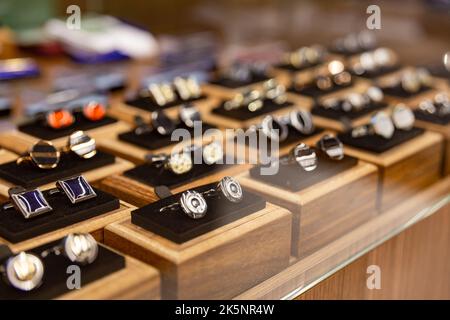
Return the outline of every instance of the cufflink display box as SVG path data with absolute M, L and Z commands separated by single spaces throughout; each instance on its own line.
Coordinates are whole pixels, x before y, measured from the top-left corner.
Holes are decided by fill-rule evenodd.
M 416 128 L 409 131 L 396 130 L 393 137 L 388 140 L 375 135 L 358 138 L 352 138 L 350 131 L 339 135 L 340 139 L 345 145 L 345 153 L 363 160 L 374 164 L 378 166 L 380 173 L 380 178 L 379 182 L 380 186 L 379 208 L 383 212 L 398 203 L 399 199 L 405 199 L 419 191 L 425 187 L 435 182 L 440 178 L 443 153 L 443 139 L 441 135 L 431 132 Z
M 219 99 L 210 97 L 205 95 L 200 98 L 193 100 L 189 102 L 178 102 L 174 104 L 167 108 L 160 107 L 156 108 L 151 102 L 150 98 L 146 98 L 146 99 L 138 104 L 129 104 L 122 102 L 118 101 L 117 103 L 112 104 L 111 108 L 109 112 L 117 118 L 130 124 L 134 124 L 134 118 L 138 116 L 142 117 L 145 121 L 150 122 L 151 118 L 152 111 L 163 110 L 170 118 L 177 118 L 180 106 L 187 103 L 191 104 L 197 107 L 201 114 L 208 112 L 212 108 L 218 103 Z M 148 104 L 144 103 L 148 100 Z
M 268 201 L 292 211 L 292 255 L 298 258 L 305 257 L 373 217 L 377 214 L 376 205 L 378 172 L 376 166 L 369 164 L 347 156 L 342 160 L 338 162 L 319 156 L 318 166 L 314 171 L 305 172 L 296 164 L 282 167 L 276 175 L 268 176 L 261 175 L 260 167 L 254 167 L 247 173 L 237 176 L 242 186 L 261 195 Z
M 20 125 L 18 130 L 5 131 L 0 133 L 0 146 L 10 150 L 19 154 L 26 152 L 33 144 L 40 140 L 47 140 L 52 142 L 57 147 L 67 146 L 68 136 L 79 129 L 76 126 L 65 129 L 57 130 L 51 129 L 39 124 L 39 126 L 30 124 L 27 132 L 20 131 Z M 104 139 L 108 139 L 115 136 L 118 132 L 123 131 L 125 127 L 123 122 L 114 120 L 107 125 L 102 126 L 86 130 L 84 130 L 87 134 L 98 142 Z
M 444 149 L 443 174 L 448 176 L 450 173 L 450 114 L 444 117 L 440 117 L 435 115 L 429 115 L 419 111 L 420 110 L 415 110 L 416 121 L 416 125 L 427 130 L 438 133 L 442 135 L 444 139 Z
M 269 75 L 265 77 L 259 77 L 255 78 L 250 82 L 245 83 L 241 83 L 221 78 L 202 85 L 202 92 L 204 92 L 209 96 L 210 96 L 222 99 L 229 99 L 233 98 L 236 94 L 248 90 L 262 90 L 264 81 L 274 78 L 278 83 L 285 86 L 289 85 L 290 81 L 290 77 L 284 74 L 280 74 L 269 70 Z
M 99 180 L 112 174 L 122 172 L 133 167 L 132 163 L 126 160 L 118 158 L 106 152 L 98 151 L 96 155 L 90 159 L 83 159 L 71 153 L 61 155 L 60 162 L 56 168 L 47 170 L 38 168 L 32 164 L 25 163 L 21 165 L 17 165 L 15 160 L 6 163 L 0 164 L 0 195 L 8 196 L 8 189 L 14 186 L 21 186 L 27 188 L 41 187 L 45 189 L 53 187 L 52 183 L 58 180 L 81 174 L 90 182 Z
M 81 288 L 76 290 L 69 290 L 67 283 L 68 279 L 71 275 L 67 270 L 72 263 L 64 255 L 49 254 L 46 258 L 41 258 L 44 264 L 44 275 L 42 285 L 34 290 L 27 292 L 21 291 L 11 287 L 4 282 L 0 281 L 0 299 L 20 300 L 25 299 L 160 299 L 160 283 L 159 274 L 157 270 L 134 259 L 120 254 L 100 244 L 97 258 L 91 265 L 80 266 L 81 278 Z M 58 245 L 62 239 L 60 238 L 55 241 L 27 249 L 31 253 L 40 256 L 42 252 Z
M 43 191 L 44 196 L 47 201 L 53 210 L 36 217 L 25 219 L 21 213 L 14 208 L 8 209 L 0 208 L 0 243 L 5 243 L 9 245 L 13 251 L 17 251 L 26 250 L 32 246 L 52 241 L 60 237 L 64 234 L 76 232 L 92 233 L 98 241 L 103 241 L 103 228 L 109 224 L 129 216 L 130 212 L 134 207 L 121 201 L 110 194 L 94 188 L 97 197 L 72 205 L 65 195 L 60 193 L 51 195 L 48 195 L 48 191 Z
M 116 155 L 121 158 L 126 159 L 134 163 L 141 164 L 145 162 L 145 156 L 150 153 L 158 154 L 159 153 L 170 153 L 175 146 L 189 146 L 198 139 L 202 143 L 212 141 L 214 134 L 209 134 L 210 129 L 218 129 L 206 123 L 202 123 L 201 136 L 196 138 L 195 134 L 199 134 L 191 129 L 181 126 L 179 128 L 187 129 L 191 135 L 192 139 L 184 141 L 172 141 L 171 135 L 163 136 L 155 132 L 146 133 L 141 135 L 135 135 L 134 130 L 135 126 L 127 125 L 127 128 L 116 137 L 107 141 L 100 141 L 98 144 L 99 149 Z
M 161 168 L 156 168 L 148 164 L 143 164 L 119 175 L 113 175 L 102 180 L 98 183 L 102 189 L 109 192 L 126 201 L 137 206 L 142 206 L 157 201 L 159 198 L 155 191 L 156 186 L 166 185 L 172 192 L 179 192 L 197 187 L 211 181 L 219 180 L 225 176 L 233 176 L 249 169 L 252 165 L 244 164 L 238 164 L 234 165 L 220 164 L 213 165 L 201 164 L 194 165 L 193 169 L 189 172 L 181 175 L 177 175 Z
M 14 161 L 17 159 L 18 155 L 14 153 L 0 147 L 0 164 L 1 164 L 9 162 Z
M 105 231 L 105 243 L 140 260 L 155 266 L 160 270 L 162 278 L 162 298 L 167 299 L 229 299 L 275 274 L 288 266 L 290 254 L 291 228 L 291 215 L 288 211 L 263 201 L 258 196 L 248 194 L 244 189 L 243 203 L 233 204 L 224 199 L 218 204 L 213 204 L 208 200 L 208 213 L 203 219 L 193 220 L 180 211 L 171 212 L 167 221 L 158 217 L 154 218 L 157 203 L 141 208 L 134 212 L 132 219 L 126 219 L 108 226 Z M 170 236 L 175 235 L 189 235 L 190 240 L 180 243 L 168 239 L 154 231 Z M 167 199 L 164 204 L 180 196 L 176 195 Z M 174 219 L 179 222 L 173 224 Z

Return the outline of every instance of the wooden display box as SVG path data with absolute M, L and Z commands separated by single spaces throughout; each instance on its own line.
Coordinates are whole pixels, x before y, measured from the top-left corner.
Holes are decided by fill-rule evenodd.
M 450 175 L 450 125 L 442 125 L 436 124 L 429 122 L 424 121 L 416 120 L 416 125 L 427 130 L 438 133 L 442 135 L 444 139 L 444 145 L 443 170 L 443 175 Z
M 121 201 L 119 209 L 99 215 L 94 217 L 68 226 L 27 240 L 16 243 L 12 243 L 0 237 L 0 243 L 8 245 L 13 252 L 25 251 L 33 248 L 59 239 L 70 233 L 91 233 L 98 242 L 103 242 L 104 238 L 104 228 L 110 224 L 129 217 L 132 210 L 136 209 L 135 207 L 125 202 Z
M 150 122 L 152 112 L 136 107 L 129 105 L 124 102 L 119 101 L 111 106 L 110 114 L 117 118 L 122 120 L 130 124 L 134 124 L 134 118 L 137 116 L 141 116 L 145 121 Z M 206 98 L 195 101 L 188 103 L 197 107 L 202 114 L 207 112 L 216 105 L 221 100 L 219 99 L 210 97 L 206 97 Z M 167 115 L 173 118 L 178 117 L 179 109 L 181 104 L 168 108 L 162 109 Z
M 99 181 L 100 188 L 115 196 L 139 207 L 158 200 L 160 199 L 155 193 L 154 187 L 147 185 L 122 174 L 116 174 Z M 214 181 L 218 181 L 225 176 L 233 176 L 249 169 L 252 165 L 245 164 L 240 165 L 233 165 L 228 168 L 214 172 L 208 175 L 187 183 L 181 186 L 171 189 L 172 193 L 176 193 L 209 183 Z
M 5 149 L 2 149 L 0 146 L 0 164 L 6 163 L 14 160 L 17 159 L 18 155 Z
M 291 229 L 291 215 L 288 211 L 268 203 L 266 208 L 182 244 L 177 244 L 132 224 L 129 218 L 111 225 L 105 229 L 105 243 L 110 246 L 147 263 L 153 265 L 160 270 L 162 278 L 162 298 L 167 299 L 230 299 L 238 294 L 286 268 L 288 264 L 290 253 Z
M 443 156 L 443 139 L 441 135 L 433 132 L 425 131 L 424 133 L 388 151 L 378 154 L 368 152 L 345 145 L 345 153 L 363 160 L 374 164 L 378 166 L 380 171 L 380 191 L 379 208 L 383 212 L 424 188 L 440 179 L 441 175 L 441 168 Z
M 75 290 L 58 297 L 57 300 L 100 300 L 127 299 L 157 300 L 161 298 L 160 276 L 158 271 L 154 268 L 126 255 L 125 257 L 126 267 L 123 269 L 98 280 L 83 287 L 79 290 Z
M 16 130 L 5 131 L 0 133 L 0 146 L 19 154 L 27 152 L 30 147 L 35 143 L 41 139 L 27 134 L 20 131 L 16 129 Z M 90 130 L 85 131 L 88 135 L 95 139 L 97 143 L 103 140 L 108 140 L 116 136 L 118 132 L 124 131 L 127 127 L 124 122 L 119 121 L 115 123 Z M 56 147 L 62 147 L 67 145 L 68 140 L 68 136 L 50 140 Z
M 240 175 L 238 179 L 244 187 L 263 196 L 268 201 L 292 211 L 292 255 L 299 258 L 307 256 L 373 217 L 377 214 L 376 203 L 378 184 L 378 174 L 376 166 L 360 161 L 357 165 L 323 181 L 317 183 L 297 192 L 292 191 L 254 179 L 247 173 Z
M 95 169 L 84 172 L 81 174 L 90 182 L 94 182 L 100 180 L 113 174 L 122 172 L 127 170 L 133 167 L 132 163 L 126 160 L 116 157 L 115 162 L 112 164 L 108 165 Z M 0 195 L 8 197 L 8 189 L 14 186 L 14 184 L 10 182 L 0 178 Z M 54 187 L 54 183 L 49 183 L 39 187 L 44 190 L 45 189 L 49 189 Z M 14 159 L 18 159 L 16 155 Z

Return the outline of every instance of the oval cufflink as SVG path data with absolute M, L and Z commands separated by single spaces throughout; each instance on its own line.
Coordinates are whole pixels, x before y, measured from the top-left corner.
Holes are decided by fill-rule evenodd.
M 24 163 L 31 163 L 37 167 L 46 170 L 56 168 L 60 160 L 60 153 L 51 141 L 40 140 L 33 145 L 30 149 L 28 155 L 23 156 L 19 157 L 16 161 L 17 164 L 20 165 Z

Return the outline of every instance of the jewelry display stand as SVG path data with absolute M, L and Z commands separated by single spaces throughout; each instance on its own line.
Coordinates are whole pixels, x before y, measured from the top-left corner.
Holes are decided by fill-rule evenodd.
M 41 286 L 34 290 L 29 292 L 20 291 L 9 286 L 4 282 L 0 280 L 0 299 L 16 300 L 27 299 L 115 299 L 119 298 L 138 299 L 160 299 L 160 281 L 158 272 L 153 268 L 134 259 L 120 254 L 104 246 L 99 245 L 97 259 L 91 264 L 84 266 L 79 266 L 81 270 L 81 289 L 75 290 L 70 290 L 67 285 L 69 275 L 67 271 L 69 266 L 74 264 L 62 255 L 50 254 L 42 259 L 45 268 L 43 282 Z M 44 251 L 60 244 L 62 239 L 33 248 L 29 251 L 39 256 Z
M 59 164 L 56 168 L 47 170 L 41 169 L 35 166 L 31 163 L 24 163 L 18 166 L 15 160 L 0 165 L 0 194 L 4 195 L 8 195 L 8 189 L 14 185 L 18 185 L 27 188 L 42 186 L 48 184 L 57 180 L 79 174 L 83 174 L 88 181 L 94 181 L 99 180 L 114 173 L 118 173 L 126 170 L 132 167 L 131 163 L 125 160 L 115 157 L 108 153 L 98 151 L 96 155 L 90 159 L 83 159 L 72 153 L 62 154 Z
M 49 195 L 48 191 L 43 191 L 44 196 L 53 210 L 40 216 L 34 218 L 26 219 L 15 208 L 7 209 L 0 208 L 0 237 L 12 243 L 16 243 L 36 237 L 56 230 L 103 214 L 107 212 L 111 212 L 120 208 L 119 200 L 113 196 L 95 188 L 96 197 L 76 204 L 72 204 L 64 193 L 60 193 Z
M 217 299 L 233 297 L 287 267 L 289 262 L 291 234 L 291 214 L 287 211 L 271 204 L 267 204 L 259 197 L 244 190 L 244 198 L 241 203 L 233 204 L 224 199 L 211 198 L 207 199 L 208 209 L 206 216 L 198 220 L 192 220 L 179 211 L 159 212 L 159 208 L 178 199 L 180 194 L 167 198 L 134 211 L 132 219 L 126 219 L 108 226 L 105 230 L 105 243 L 119 250 L 155 266 L 162 272 L 162 298 L 167 299 Z M 204 191 L 216 185 L 211 184 L 200 188 Z M 180 241 L 188 240 L 180 243 L 172 241 L 164 236 Z M 223 275 L 234 275 L 229 277 Z
M 443 155 L 443 139 L 441 135 L 415 128 L 410 131 L 406 131 L 396 130 L 392 139 L 386 139 L 373 135 L 357 138 L 352 138 L 350 132 L 340 134 L 339 137 L 345 145 L 345 153 L 363 160 L 377 165 L 380 170 L 380 178 L 379 182 L 381 191 L 380 195 L 379 204 L 380 210 L 384 211 L 398 203 L 399 199 L 405 199 L 425 187 L 437 181 L 441 175 L 441 167 Z
M 242 186 L 261 195 L 268 201 L 290 210 L 293 214 L 292 229 L 292 255 L 301 259 L 338 238 L 353 228 L 375 216 L 378 172 L 375 166 L 358 160 L 352 157 L 346 156 L 341 161 L 333 161 L 319 154 L 318 165 L 314 171 L 306 172 L 296 164 L 280 166 L 279 172 L 275 175 L 261 175 L 259 166 L 238 177 Z
M 294 106 L 291 102 L 286 102 L 281 104 L 277 104 L 270 100 L 266 99 L 263 102 L 263 107 L 253 112 L 248 110 L 248 108 L 244 107 L 237 108 L 232 110 L 226 110 L 224 107 L 225 102 L 224 101 L 217 107 L 212 110 L 212 113 L 219 115 L 223 117 L 230 118 L 237 121 L 244 122 L 256 117 L 257 117 L 278 111 L 278 110 Z
M 188 173 L 177 175 L 167 170 L 147 164 L 142 164 L 120 175 L 113 175 L 101 181 L 100 184 L 101 188 L 134 205 L 141 206 L 158 200 L 159 199 L 155 192 L 155 187 L 163 185 L 168 187 L 174 192 L 179 192 L 196 187 L 214 180 L 219 180 L 225 176 L 232 176 L 249 169 L 250 165 L 245 164 L 241 165 L 213 164 L 214 165 L 200 164 L 196 164 Z
M 293 86 L 291 86 L 288 90 L 288 92 L 294 93 L 296 94 L 308 96 L 314 98 L 318 98 L 324 95 L 325 95 L 337 92 L 344 89 L 352 87 L 355 83 L 353 79 L 349 84 L 345 85 L 334 85 L 331 89 L 327 90 L 321 90 L 318 88 L 313 84 L 306 84 L 303 88 L 299 89 L 298 89 Z

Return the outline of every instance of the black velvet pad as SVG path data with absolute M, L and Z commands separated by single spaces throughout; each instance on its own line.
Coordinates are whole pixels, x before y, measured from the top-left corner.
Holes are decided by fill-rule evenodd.
M 111 117 L 105 116 L 102 120 L 96 121 L 91 121 L 87 119 L 83 116 L 81 112 L 74 112 L 75 122 L 70 126 L 65 128 L 59 129 L 54 129 L 46 125 L 42 119 L 35 120 L 26 124 L 21 125 L 18 127 L 19 131 L 40 139 L 47 140 L 52 140 L 63 137 L 68 136 L 74 132 L 80 130 L 84 131 L 91 130 L 97 128 L 117 122 L 117 120 Z
M 67 280 L 72 275 L 67 273 L 68 266 L 75 265 L 64 256 L 60 255 L 51 254 L 42 259 L 45 271 L 42 285 L 38 288 L 29 292 L 24 292 L 9 286 L 4 281 L 0 281 L 0 299 L 16 300 L 27 299 L 53 299 L 72 291 L 67 288 Z M 93 282 L 118 271 L 125 268 L 125 260 L 124 256 L 118 254 L 99 244 L 98 256 L 94 263 L 84 266 L 79 266 L 81 270 L 81 288 Z M 29 251 L 38 256 L 44 251 L 58 245 L 63 239 L 41 246 Z
M 280 64 L 273 66 L 276 68 L 282 69 L 293 72 L 300 72 L 317 66 L 321 64 L 323 62 L 318 62 L 320 63 L 310 64 L 300 67 L 296 67 L 291 64 Z
M 368 135 L 363 137 L 357 138 L 353 138 L 351 135 L 351 131 L 338 135 L 339 139 L 345 144 L 353 147 L 365 150 L 370 152 L 379 154 L 389 150 L 418 136 L 423 134 L 424 130 L 419 128 L 414 128 L 408 131 L 400 130 L 396 129 L 392 138 L 390 139 L 386 139 L 380 136 L 376 135 Z
M 7 117 L 11 115 L 11 109 L 9 106 L 8 108 L 0 109 L 0 117 Z
M 228 78 L 222 77 L 219 78 L 210 82 L 212 84 L 229 88 L 234 89 L 246 86 L 260 82 L 266 81 L 267 80 L 271 78 L 268 75 L 252 74 L 251 79 L 248 81 L 236 81 Z
M 315 105 L 311 111 L 312 114 L 326 118 L 337 120 L 346 119 L 357 119 L 364 116 L 372 113 L 378 110 L 385 108 L 388 105 L 385 103 L 372 103 L 367 107 L 357 111 L 346 112 L 341 110 L 328 109 Z
M 178 143 L 178 141 L 171 141 L 171 135 L 165 136 L 161 135 L 156 131 L 151 132 L 139 135 L 135 135 L 134 129 L 132 130 L 118 135 L 119 140 L 121 140 L 149 150 L 153 150 L 157 149 Z M 202 133 L 209 129 L 216 128 L 216 127 L 204 122 L 202 124 Z M 182 124 L 181 124 L 176 128 L 183 128 L 189 130 L 192 136 L 194 132 L 193 128 L 189 128 Z
M 346 155 L 342 160 L 338 161 L 332 160 L 320 152 L 315 152 L 318 156 L 318 164 L 315 170 L 308 172 L 304 171 L 297 163 L 282 165 L 280 164 L 278 173 L 275 175 L 261 175 L 261 166 L 253 167 L 250 171 L 250 176 L 255 179 L 260 181 L 296 192 L 307 188 L 332 177 L 340 173 L 353 167 L 358 163 L 358 159 Z M 284 156 L 281 158 L 286 158 L 289 156 Z
M 432 75 L 436 77 L 442 78 L 450 80 L 450 71 L 445 68 L 442 63 L 441 64 L 427 67 L 427 68 Z
M 49 212 L 33 218 L 25 219 L 20 212 L 15 209 L 6 209 L 0 208 L 0 236 L 13 243 L 15 243 L 33 238 L 46 233 L 74 224 L 119 208 L 119 200 L 113 196 L 98 189 L 94 189 L 97 195 L 96 197 L 73 205 L 63 193 L 59 193 L 52 195 L 48 195 L 48 191 L 43 191 L 44 196 L 53 210 Z
M 115 157 L 111 154 L 100 151 L 97 151 L 97 153 L 92 159 L 84 159 L 73 153 L 66 153 L 62 154 L 59 164 L 56 168 L 48 170 L 40 169 L 31 163 L 24 163 L 21 165 L 17 165 L 15 161 L 8 162 L 0 165 L 0 178 L 4 179 L 9 182 L 27 188 L 37 187 L 60 179 L 65 178 L 91 170 L 115 163 Z
M 441 125 L 446 125 L 450 124 L 450 114 L 444 115 L 446 116 L 442 116 L 435 114 L 430 114 L 419 110 L 415 110 L 414 112 L 416 119 Z
M 334 85 L 330 90 L 323 91 L 318 88 L 313 84 L 307 85 L 304 87 L 300 89 L 298 89 L 294 87 L 291 87 L 287 90 L 290 92 L 308 96 L 315 98 L 323 95 L 332 93 L 352 86 L 353 84 L 353 80 L 351 83 L 343 86 Z
M 133 211 L 131 214 L 132 223 L 149 231 L 164 237 L 176 243 L 183 243 L 208 232 L 216 229 L 265 208 L 266 204 L 263 198 L 243 189 L 243 200 L 238 203 L 233 203 L 222 197 L 216 197 L 206 198 L 208 208 L 207 213 L 203 218 L 195 220 L 189 217 L 179 208 L 176 210 L 167 210 L 163 212 L 158 211 L 163 207 L 178 201 L 182 193 L 176 194 Z M 216 187 L 217 183 L 213 183 L 193 189 L 199 192 L 202 192 L 210 189 Z
M 150 97 L 141 97 L 139 96 L 125 101 L 126 104 L 144 110 L 152 112 L 153 111 L 161 110 L 165 109 L 179 105 L 193 102 L 205 99 L 206 97 L 205 95 L 201 95 L 200 97 L 187 100 L 183 100 L 179 97 L 172 102 L 167 104 L 163 106 L 160 106 L 153 101 Z
M 359 54 L 373 50 L 376 48 L 366 49 L 362 49 L 362 48 L 352 51 L 344 50 L 340 50 L 334 47 L 330 47 L 328 51 L 331 53 L 343 55 L 347 57 Z
M 124 175 L 138 181 L 150 186 L 155 187 L 160 185 L 164 185 L 170 188 L 176 188 L 193 181 L 229 168 L 233 165 L 223 164 L 218 164 L 208 165 L 203 163 L 201 164 L 195 164 L 191 170 L 187 173 L 178 175 L 170 171 L 163 168 L 157 168 L 156 166 L 149 164 L 143 164 L 124 172 Z
M 431 87 L 426 86 L 422 86 L 419 91 L 414 93 L 408 92 L 403 89 L 400 84 L 395 85 L 397 86 L 381 88 L 383 89 L 384 94 L 401 98 L 410 98 L 416 95 L 423 93 L 432 89 Z
M 395 66 L 383 67 L 382 67 L 374 71 L 372 71 L 366 72 L 362 74 L 358 74 L 352 73 L 353 75 L 365 78 L 371 79 L 386 75 L 387 74 L 392 73 L 399 70 L 401 67 L 401 65 L 393 65 Z
M 219 115 L 229 118 L 237 120 L 244 121 L 263 115 L 274 112 L 278 110 L 290 107 L 294 104 L 290 102 L 286 102 L 282 104 L 277 104 L 271 100 L 265 99 L 263 103 L 263 107 L 253 112 L 249 111 L 246 107 L 237 108 L 232 110 L 227 110 L 224 108 L 225 100 L 217 107 L 213 109 L 212 113 Z

